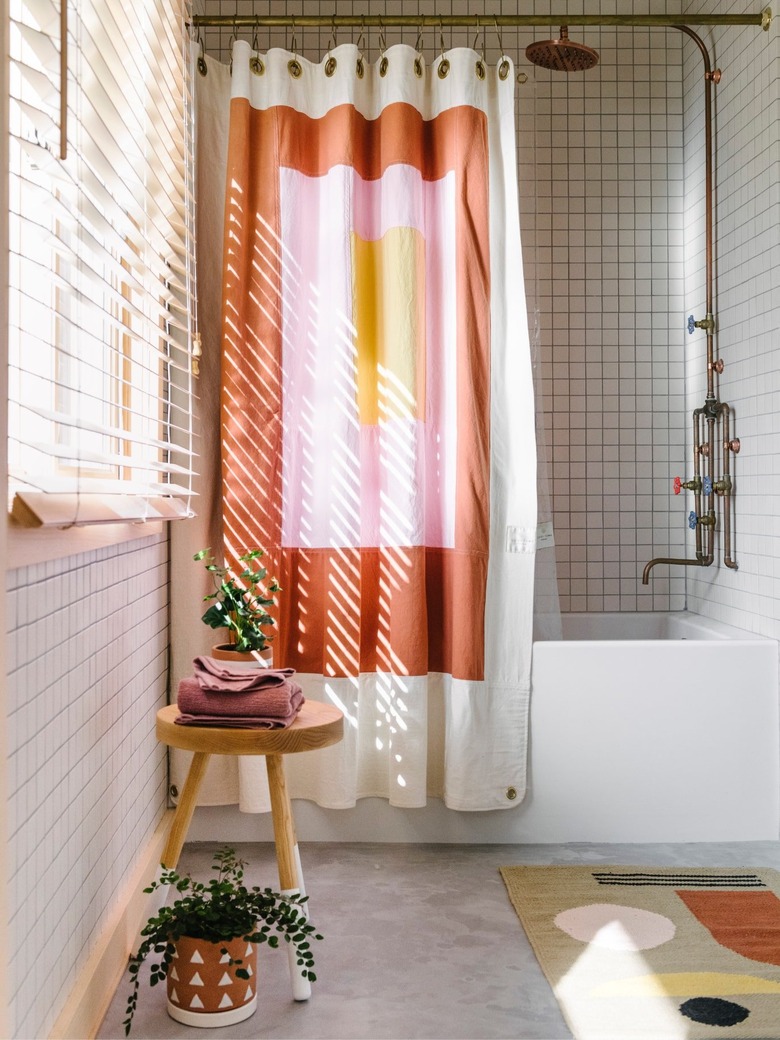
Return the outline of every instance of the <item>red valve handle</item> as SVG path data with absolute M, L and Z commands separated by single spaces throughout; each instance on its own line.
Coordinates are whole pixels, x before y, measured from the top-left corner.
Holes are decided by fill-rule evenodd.
M 673 482 L 673 490 L 675 495 L 679 495 L 681 491 L 681 479 L 679 476 L 675 476 Z

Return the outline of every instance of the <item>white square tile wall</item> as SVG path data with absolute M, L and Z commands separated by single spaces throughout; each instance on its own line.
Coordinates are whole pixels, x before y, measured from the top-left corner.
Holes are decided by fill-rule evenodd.
M 534 178 L 534 190 L 524 201 L 523 235 L 529 307 L 537 312 L 561 604 L 562 611 L 626 611 L 684 607 L 684 575 L 661 572 L 647 588 L 640 583 L 643 566 L 653 556 L 679 555 L 684 532 L 672 513 L 671 478 L 682 468 L 684 446 L 683 385 L 682 84 L 681 43 L 677 35 L 662 29 L 570 27 L 570 37 L 594 47 L 601 56 L 597 67 L 577 76 L 550 72 L 520 63 L 531 79 L 519 89 L 519 141 L 521 169 Z M 634 14 L 678 10 L 680 5 L 633 5 Z M 532 37 L 543 38 L 546 30 L 518 33 L 520 53 Z M 599 8 L 585 4 L 586 14 Z
M 165 753 L 153 735 L 156 710 L 166 703 L 168 630 L 167 543 L 163 536 L 8 572 L 8 778 L 9 889 L 11 954 L 11 1012 L 14 1037 L 40 1037 L 48 1034 L 99 931 L 155 827 L 166 804 L 167 779 Z

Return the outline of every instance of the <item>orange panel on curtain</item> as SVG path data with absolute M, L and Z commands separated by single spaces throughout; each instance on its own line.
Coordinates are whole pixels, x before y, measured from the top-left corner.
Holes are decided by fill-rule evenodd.
M 392 103 L 371 119 L 344 103 L 315 118 L 282 104 L 256 109 L 244 98 L 232 99 L 226 213 L 222 409 L 224 525 L 229 558 L 260 545 L 283 588 L 275 663 L 329 677 L 376 670 L 407 676 L 441 671 L 467 681 L 484 678 L 484 622 L 489 541 L 490 405 L 490 274 L 488 220 L 488 146 L 485 113 L 462 104 L 426 118 L 408 103 Z M 418 194 L 411 218 L 399 201 L 399 177 Z M 432 312 L 439 303 L 453 312 L 451 321 Z M 329 385 L 323 410 L 314 399 Z

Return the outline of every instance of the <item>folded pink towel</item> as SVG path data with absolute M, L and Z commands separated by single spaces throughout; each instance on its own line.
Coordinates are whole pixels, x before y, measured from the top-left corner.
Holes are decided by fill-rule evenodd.
M 297 709 L 288 719 L 253 717 L 218 716 L 181 714 L 174 720 L 176 724 L 183 725 L 226 728 L 271 729 L 285 728 L 293 722 L 298 713 Z
M 300 686 L 289 679 L 284 679 L 281 683 L 266 689 L 238 690 L 203 690 L 197 677 L 187 677 L 180 681 L 177 698 L 179 710 L 181 714 L 224 718 L 235 717 L 285 720 L 296 715 L 304 699 Z
M 256 668 L 241 668 L 208 656 L 198 656 L 193 660 L 194 674 L 203 690 L 224 691 L 263 690 L 281 686 L 295 675 L 295 670 L 291 668 L 271 669 L 260 666 Z

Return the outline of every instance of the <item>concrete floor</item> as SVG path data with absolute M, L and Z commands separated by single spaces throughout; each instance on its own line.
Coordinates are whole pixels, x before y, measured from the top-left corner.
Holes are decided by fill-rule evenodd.
M 310 1002 L 296 1004 L 291 998 L 286 951 L 260 948 L 260 1001 L 256 1013 L 239 1025 L 205 1031 L 180 1025 L 167 1016 L 164 987 L 142 986 L 131 1036 L 139 1040 L 188 1037 L 215 1040 L 261 1038 L 331 1040 L 411 1040 L 416 1037 L 431 1040 L 569 1040 L 570 1034 L 511 905 L 498 870 L 501 865 L 602 863 L 647 865 L 780 867 L 780 842 L 729 844 L 590 845 L 427 845 L 310 843 L 300 847 L 313 921 L 325 938 L 315 946 L 317 980 Z M 273 845 L 242 844 L 236 847 L 247 863 L 247 883 L 277 887 Z M 119 987 L 97 1038 L 121 1038 L 129 984 L 126 977 Z M 215 844 L 186 845 L 179 869 L 207 878 Z

